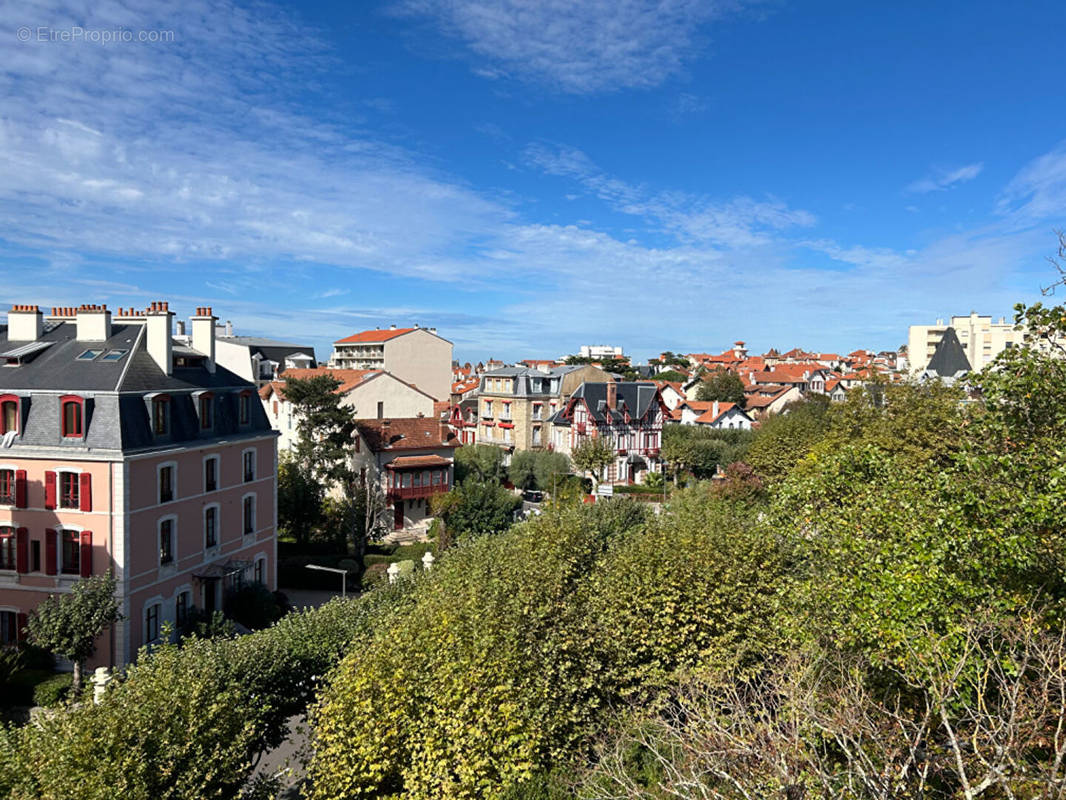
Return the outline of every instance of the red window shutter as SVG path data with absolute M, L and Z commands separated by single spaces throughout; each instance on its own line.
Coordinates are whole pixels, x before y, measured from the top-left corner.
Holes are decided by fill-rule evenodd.
M 28 553 L 29 545 L 28 529 L 24 527 L 19 527 L 16 532 L 16 568 L 18 573 L 27 573 L 29 569 Z
M 91 475 L 87 473 L 82 473 L 79 477 L 80 482 L 79 493 L 80 510 L 84 512 L 92 511 Z
M 51 510 L 55 509 L 57 504 L 57 474 L 53 471 L 46 471 L 45 476 L 45 508 Z
M 92 535 L 91 531 L 82 531 L 80 535 L 80 573 L 81 577 L 89 577 L 92 573 Z
M 45 571 L 47 575 L 55 575 L 57 571 L 57 532 L 53 529 L 46 529 L 45 534 Z
M 26 470 L 16 470 L 15 475 L 15 499 L 17 508 L 27 508 L 27 475 Z
M 26 629 L 28 625 L 28 614 L 24 613 L 18 613 L 16 617 L 16 639 L 19 641 L 24 641 L 27 637 Z

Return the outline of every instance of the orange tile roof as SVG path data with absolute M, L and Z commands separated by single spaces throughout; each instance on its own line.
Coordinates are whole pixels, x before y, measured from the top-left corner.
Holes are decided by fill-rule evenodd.
M 334 344 L 361 343 L 373 343 L 386 341 L 417 329 L 415 328 L 403 328 L 399 329 L 378 329 L 365 331 L 337 340 Z
M 381 371 L 373 370 L 330 369 L 323 367 L 316 368 L 291 368 L 284 373 L 286 380 L 293 379 L 303 380 L 321 375 L 330 375 L 342 383 L 336 391 L 340 394 L 345 394 L 363 382 L 369 377 L 380 373 Z
M 442 421 L 432 418 L 420 417 L 416 418 L 396 418 L 380 420 L 357 420 L 355 424 L 373 453 L 387 449 L 394 450 L 404 449 L 408 450 L 449 448 L 459 446 L 456 436 Z
M 723 402 L 718 402 L 718 414 L 714 415 L 713 402 L 711 405 L 712 407 L 699 416 L 695 421 L 697 424 L 711 424 L 732 409 L 736 404 L 732 402 Z

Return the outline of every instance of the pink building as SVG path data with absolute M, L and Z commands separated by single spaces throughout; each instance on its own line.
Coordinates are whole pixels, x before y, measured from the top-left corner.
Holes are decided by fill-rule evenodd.
M 0 644 L 22 639 L 26 615 L 49 594 L 66 592 L 78 578 L 112 570 L 118 582 L 117 596 L 124 619 L 98 642 L 95 663 L 120 665 L 132 660 L 140 646 L 159 640 L 164 622 L 179 628 L 194 609 L 221 610 L 228 591 L 253 581 L 275 589 L 276 440 L 251 383 L 215 364 L 215 319 L 210 308 L 199 308 L 191 320 L 190 346 L 173 340 L 169 305 L 158 301 L 145 310 L 121 309 L 113 316 L 103 305 L 55 309 L 47 318 L 34 306 L 14 306 L 0 330 L 0 562 Z

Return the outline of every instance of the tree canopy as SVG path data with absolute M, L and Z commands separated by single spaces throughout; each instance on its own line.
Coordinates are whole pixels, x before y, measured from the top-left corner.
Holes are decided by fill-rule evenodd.
M 341 405 L 342 397 L 336 392 L 342 383 L 328 373 L 303 379 L 287 379 L 284 390 L 286 399 L 293 405 L 298 422 L 299 439 L 295 450 L 296 458 L 312 471 L 316 478 L 326 483 L 348 485 L 352 479 L 350 456 L 355 425 L 351 410 Z
M 699 387 L 697 394 L 697 401 L 716 401 L 737 403 L 742 409 L 745 403 L 744 384 L 736 373 L 726 370 L 716 370 L 705 377 Z

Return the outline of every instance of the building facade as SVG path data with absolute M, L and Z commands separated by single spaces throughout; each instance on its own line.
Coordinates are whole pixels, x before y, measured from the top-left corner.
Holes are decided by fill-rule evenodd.
M 124 618 L 99 640 L 94 663 L 120 665 L 132 660 L 140 647 L 160 640 L 165 622 L 180 628 L 195 608 L 221 611 L 228 592 L 254 580 L 275 589 L 276 438 L 256 401 L 254 384 L 217 365 L 214 359 L 214 322 L 211 308 L 200 308 L 192 319 L 192 347 L 173 341 L 169 305 L 159 302 L 142 311 L 123 309 L 114 316 L 103 306 L 55 309 L 46 319 L 36 306 L 15 306 L 0 334 L 0 425 L 0 630 L 6 643 L 21 637 L 27 616 L 47 595 L 68 592 L 77 579 L 111 570 L 116 579 L 118 604 Z
M 364 331 L 336 341 L 329 364 L 331 368 L 389 372 L 403 381 L 411 384 L 441 402 L 448 399 L 452 382 L 452 343 L 438 335 L 435 328 L 392 328 Z
M 394 531 L 419 526 L 430 516 L 430 501 L 433 496 L 449 492 L 454 482 L 454 450 L 460 443 L 448 426 L 447 421 L 427 418 L 358 421 L 354 444 L 353 465 L 362 480 L 378 481 L 386 499 L 391 526 Z
M 946 331 L 953 328 L 973 370 L 981 370 L 1006 348 L 1021 345 L 1024 333 L 1015 329 L 1014 323 L 1008 322 L 1002 317 L 995 323 L 991 317 L 972 312 L 967 316 L 952 316 L 947 325 L 940 319 L 933 325 L 911 325 L 908 332 L 907 365 L 912 376 L 925 371 Z
M 525 450 L 548 449 L 552 441 L 550 418 L 563 407 L 573 392 L 585 381 L 609 381 L 611 376 L 599 368 L 589 365 L 573 365 L 553 368 L 547 371 L 525 367 L 507 367 L 487 372 L 482 376 L 477 398 L 479 420 L 477 442 L 483 444 L 493 444 L 509 450 Z
M 552 419 L 554 449 L 569 455 L 588 438 L 598 438 L 609 443 L 615 454 L 613 461 L 598 478 L 613 484 L 628 483 L 642 483 L 649 472 L 661 472 L 662 467 L 660 458 L 663 424 L 669 413 L 657 386 L 650 382 L 598 382 L 581 384 L 573 393 L 566 404 Z

